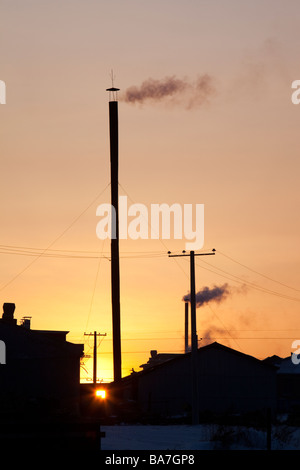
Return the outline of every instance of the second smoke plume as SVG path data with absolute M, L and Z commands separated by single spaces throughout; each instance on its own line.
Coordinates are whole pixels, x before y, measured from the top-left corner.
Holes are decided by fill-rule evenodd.
M 230 292 L 229 293 L 229 288 L 228 284 L 225 284 L 221 286 L 214 286 L 213 288 L 205 287 L 200 291 L 199 290 L 196 294 L 196 306 L 197 308 L 212 301 L 215 301 L 220 302 L 225 299 Z M 183 298 L 184 301 L 189 301 L 190 303 L 190 294 L 186 294 Z

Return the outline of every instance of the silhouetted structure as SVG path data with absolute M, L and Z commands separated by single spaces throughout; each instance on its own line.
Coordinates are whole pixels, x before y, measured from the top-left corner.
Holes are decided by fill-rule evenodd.
M 110 141 L 110 154 L 111 176 L 111 204 L 114 209 L 114 214 L 112 214 L 111 247 L 111 286 L 112 308 L 113 342 L 113 359 L 114 381 L 120 380 L 122 375 L 121 360 L 121 337 L 120 314 L 120 284 L 119 251 L 119 205 L 118 178 L 119 160 L 118 117 L 118 102 L 116 98 L 116 94 L 119 89 L 113 87 L 107 90 L 112 97 L 109 102 L 109 119 Z
M 31 330 L 30 317 L 24 317 L 19 325 L 14 317 L 15 305 L 11 303 L 4 303 L 3 308 L 3 314 L 0 320 L 0 343 L 5 345 L 5 362 L 0 365 L 0 441 L 2 448 L 27 449 L 29 445 L 34 445 L 35 449 L 60 450 L 100 450 L 101 442 L 101 437 L 99 416 L 95 418 L 81 415 L 80 408 L 81 401 L 80 392 L 80 359 L 83 354 L 83 345 L 66 342 L 67 331 Z
M 268 409 L 275 411 L 277 403 L 276 388 L 276 367 L 250 356 L 215 342 L 211 344 L 198 349 L 197 374 L 198 394 L 198 406 L 200 414 L 209 413 L 217 415 L 227 415 L 263 412 Z M 135 412 L 142 416 L 151 418 L 191 417 L 192 407 L 191 373 L 190 360 L 191 353 L 179 355 L 160 364 L 147 367 L 142 371 L 122 379 L 121 386 L 123 391 L 124 407 L 129 403 L 135 403 Z M 131 404 L 131 412 L 133 408 Z
M 146 363 L 139 366 L 144 370 L 158 365 L 175 358 L 176 357 L 181 356 L 181 354 L 165 353 L 158 353 L 157 350 L 151 350 L 150 353 L 150 357 L 147 363 Z
M 290 419 L 298 425 L 300 424 L 300 364 L 294 363 L 291 356 L 284 358 L 275 355 L 265 359 L 264 362 L 274 365 L 277 369 L 277 409 L 279 413 L 284 413 L 289 415 Z
M 79 400 L 80 367 L 80 359 L 83 354 L 83 345 L 66 342 L 67 331 L 31 330 L 28 318 L 19 325 L 14 317 L 15 305 L 7 302 L 3 306 L 3 314 L 0 323 L 0 339 L 5 343 L 6 353 L 6 364 L 0 366 L 0 412 L 2 416 L 6 414 L 13 415 L 40 413 L 51 415 L 58 413 L 76 414 L 78 412 Z
M 14 324 L 18 323 L 17 322 L 14 318 L 15 304 L 13 303 L 4 303 L 3 306 L 3 311 L 2 320 L 9 323 Z

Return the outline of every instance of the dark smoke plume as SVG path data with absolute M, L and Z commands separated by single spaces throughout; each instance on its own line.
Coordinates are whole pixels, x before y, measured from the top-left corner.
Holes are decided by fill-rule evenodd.
M 142 83 L 140 87 L 133 86 L 127 89 L 122 99 L 126 102 L 131 103 L 138 103 L 142 104 L 146 101 L 158 102 L 163 100 L 171 103 L 184 104 L 188 108 L 195 106 L 200 106 L 208 101 L 211 96 L 215 93 L 215 89 L 212 77 L 206 74 L 199 77 L 195 82 L 191 82 L 185 79 L 179 79 L 175 77 L 167 77 L 161 80 L 154 79 L 150 78 Z
M 205 287 L 200 291 L 199 290 L 196 294 L 196 306 L 197 308 L 212 301 L 220 302 L 226 298 L 230 292 L 229 289 L 228 284 L 225 284 L 221 286 L 214 286 L 213 288 Z M 188 294 L 183 297 L 184 302 L 185 301 L 190 301 L 190 294 Z

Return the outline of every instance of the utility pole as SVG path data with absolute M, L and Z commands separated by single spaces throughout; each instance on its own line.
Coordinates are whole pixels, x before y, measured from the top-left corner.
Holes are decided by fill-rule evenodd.
M 197 356 L 198 346 L 196 320 L 196 299 L 195 276 L 195 256 L 200 256 L 215 255 L 215 249 L 213 249 L 211 253 L 196 253 L 192 251 L 188 254 L 183 250 L 183 254 L 173 255 L 169 251 L 168 253 L 169 257 L 175 257 L 190 256 L 190 293 L 191 315 L 191 354 L 192 376 L 192 424 L 194 425 L 199 424 L 199 414 L 198 391 Z
M 97 380 L 97 336 L 106 336 L 106 332 L 105 334 L 97 333 L 95 330 L 94 333 L 84 333 L 85 336 L 94 336 L 94 342 L 93 365 L 93 382 L 94 386 L 96 386 Z

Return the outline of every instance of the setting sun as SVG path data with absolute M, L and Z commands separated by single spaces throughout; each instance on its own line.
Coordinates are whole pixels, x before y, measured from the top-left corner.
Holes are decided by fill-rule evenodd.
M 98 398 L 105 399 L 106 397 L 106 391 L 102 389 L 98 389 L 100 390 L 96 390 L 96 395 Z

